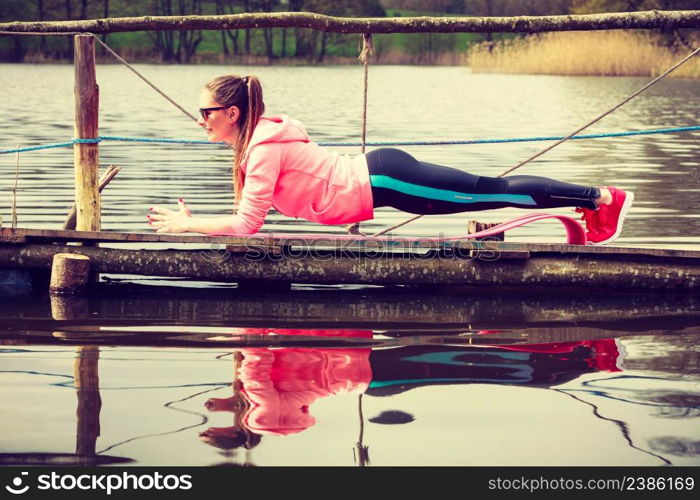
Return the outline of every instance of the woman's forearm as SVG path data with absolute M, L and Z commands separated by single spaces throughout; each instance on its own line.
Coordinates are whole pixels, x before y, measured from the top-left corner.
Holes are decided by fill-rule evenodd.
M 232 220 L 234 216 L 224 216 L 222 217 L 187 217 L 185 224 L 185 232 L 194 232 L 204 234 L 209 234 L 213 235 L 218 234 L 230 234 L 232 231 Z
M 149 225 L 159 233 L 179 233 L 192 232 L 210 235 L 252 234 L 258 231 L 264 222 L 264 214 L 253 225 L 239 214 L 226 216 L 212 217 L 194 217 L 181 197 L 178 201 L 179 210 L 175 211 L 162 207 L 150 207 L 151 213 L 147 215 Z

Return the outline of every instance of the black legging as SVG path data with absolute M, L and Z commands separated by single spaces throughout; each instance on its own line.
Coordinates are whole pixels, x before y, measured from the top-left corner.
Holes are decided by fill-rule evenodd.
M 600 190 L 595 187 L 587 187 L 558 181 L 544 177 L 520 175 L 497 178 L 473 175 L 453 168 L 422 162 L 402 150 L 391 148 L 380 148 L 366 154 L 369 170 L 374 202 L 374 207 L 390 206 L 409 213 L 429 215 L 454 213 L 510 207 L 537 209 L 564 207 L 584 207 L 593 209 L 597 207 L 594 200 L 600 196 Z

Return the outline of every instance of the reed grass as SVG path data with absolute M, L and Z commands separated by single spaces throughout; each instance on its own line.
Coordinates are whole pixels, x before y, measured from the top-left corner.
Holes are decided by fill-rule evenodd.
M 598 31 L 594 32 L 560 32 L 537 35 L 497 42 L 489 48 L 489 44 L 474 45 L 467 54 L 465 63 L 476 73 L 502 73 L 535 74 L 614 76 L 657 76 L 691 52 L 687 49 L 673 49 L 663 46 L 659 36 L 646 33 L 623 31 Z M 670 74 L 670 77 L 700 78 L 700 57 L 695 57 Z

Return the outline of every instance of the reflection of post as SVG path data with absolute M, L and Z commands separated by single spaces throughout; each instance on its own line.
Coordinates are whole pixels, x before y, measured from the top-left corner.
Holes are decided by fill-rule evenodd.
M 89 313 L 89 300 L 85 297 L 54 295 L 50 295 L 51 313 L 53 319 L 58 321 L 65 320 L 76 320 L 88 317 Z M 54 336 L 64 337 L 67 334 L 63 332 L 54 332 Z
M 99 379 L 98 370 L 99 346 L 80 346 L 77 352 L 74 367 L 74 381 L 78 399 L 77 416 L 76 449 L 76 454 L 83 456 L 94 456 L 96 449 L 96 441 L 100 433 L 100 423 L 99 418 L 101 406 L 101 399 L 99 391 Z
M 360 432 L 358 440 L 356 446 L 353 450 L 355 457 L 356 461 L 361 468 L 369 464 L 369 457 L 368 446 L 363 445 L 364 423 L 362 408 L 362 398 L 363 394 L 360 394 L 358 400 L 358 404 L 360 423 Z
M 238 448 L 243 447 L 245 451 L 245 456 L 241 465 L 248 466 L 253 465 L 251 459 L 251 450 L 261 442 L 261 436 L 248 429 L 245 420 L 251 408 L 251 404 L 248 400 L 244 388 L 243 383 L 239 377 L 244 355 L 239 351 L 234 351 L 232 355 L 233 359 L 233 371 L 232 396 L 225 398 L 210 398 L 205 403 L 205 407 L 210 411 L 225 411 L 233 413 L 233 425 L 229 427 L 211 427 L 200 433 L 199 437 L 206 443 L 220 449 L 225 457 L 237 461 Z
M 99 379 L 98 370 L 99 346 L 81 346 L 77 348 L 74 366 L 74 381 L 78 402 L 76 413 L 77 418 L 76 441 L 76 451 L 79 465 L 94 465 L 94 459 L 96 448 L 96 440 L 100 433 L 100 426 L 99 419 L 101 407 L 101 399 L 99 391 Z M 52 318 L 57 321 L 81 320 L 89 316 L 89 301 L 85 297 L 50 295 Z M 70 338 L 70 332 L 55 331 L 53 335 L 59 338 Z
M 234 413 L 234 426 L 243 430 L 246 437 L 246 441 L 244 445 L 245 454 L 243 466 L 249 466 L 253 465 L 252 460 L 252 455 L 251 450 L 257 443 L 252 443 L 250 432 L 248 432 L 243 422 L 249 403 L 245 397 L 240 394 L 243 384 L 240 378 L 240 371 L 244 357 L 242 351 L 234 351 L 232 355 L 233 359 L 233 379 L 232 383 L 233 397 L 241 404 Z

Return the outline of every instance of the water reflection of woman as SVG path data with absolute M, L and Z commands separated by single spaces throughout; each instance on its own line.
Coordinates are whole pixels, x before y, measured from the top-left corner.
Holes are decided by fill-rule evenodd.
M 370 348 L 245 348 L 234 354 L 234 370 L 233 395 L 227 398 L 210 398 L 204 405 L 211 411 L 234 411 L 234 426 L 226 428 L 210 428 L 199 435 L 208 443 L 221 448 L 244 447 L 249 448 L 258 444 L 262 435 L 286 435 L 300 432 L 314 425 L 315 419 L 310 412 L 310 405 L 318 399 L 334 395 L 366 392 L 371 376 L 369 363 Z M 255 329 L 250 328 L 235 332 L 250 335 L 301 335 L 319 337 L 341 337 L 372 338 L 373 332 L 369 330 L 333 330 Z
M 500 345 L 419 345 L 379 349 L 342 347 L 338 348 L 244 348 L 234 354 L 234 370 L 233 395 L 227 398 L 211 398 L 205 404 L 210 411 L 231 411 L 235 414 L 233 427 L 211 428 L 199 435 L 209 444 L 226 449 L 241 447 L 249 449 L 257 445 L 263 435 L 287 435 L 301 432 L 316 424 L 310 408 L 315 401 L 328 396 L 353 393 L 375 396 L 391 396 L 420 386 L 451 384 L 492 383 L 547 387 L 562 384 L 583 374 L 598 371 L 619 371 L 619 351 L 615 339 L 555 343 Z M 298 335 L 320 337 L 373 338 L 372 330 L 337 330 L 241 329 L 236 332 L 251 335 Z

